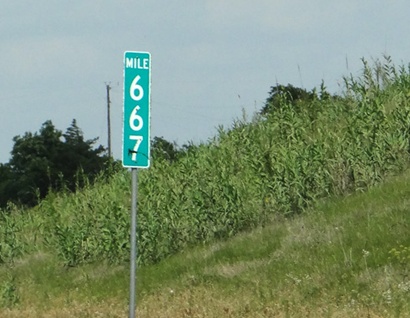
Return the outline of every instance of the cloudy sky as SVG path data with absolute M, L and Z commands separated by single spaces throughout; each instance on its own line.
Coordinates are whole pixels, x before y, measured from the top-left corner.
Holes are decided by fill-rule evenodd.
M 111 86 L 112 145 L 115 157 L 121 160 L 122 134 L 122 103 L 123 51 L 149 51 L 152 56 L 152 85 L 151 136 L 162 136 L 181 145 L 189 141 L 200 142 L 214 136 L 218 125 L 229 127 L 234 118 L 241 117 L 243 108 L 249 115 L 261 109 L 271 87 L 277 83 L 294 85 L 310 90 L 323 81 L 332 92 L 339 93 L 343 75 L 360 73 L 362 56 L 370 61 L 389 54 L 397 65 L 410 63 L 409 19 L 410 3 L 406 0 L 285 0 L 185 0 L 131 1 L 127 0 L 105 1 L 88 0 L 54 1 L 47 0 L 27 1 L 3 1 L 0 5 L 0 163 L 9 161 L 14 136 L 37 131 L 45 121 L 50 119 L 58 129 L 65 131 L 74 117 L 87 139 L 99 137 L 99 143 L 107 146 L 106 101 L 106 83 Z

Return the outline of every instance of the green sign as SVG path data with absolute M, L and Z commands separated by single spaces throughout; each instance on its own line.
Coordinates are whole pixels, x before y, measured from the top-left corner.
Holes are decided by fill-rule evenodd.
M 124 55 L 124 94 L 123 117 L 123 153 L 122 162 L 124 167 L 135 168 L 148 168 L 150 164 L 150 95 L 151 73 L 151 58 L 150 53 L 127 51 Z

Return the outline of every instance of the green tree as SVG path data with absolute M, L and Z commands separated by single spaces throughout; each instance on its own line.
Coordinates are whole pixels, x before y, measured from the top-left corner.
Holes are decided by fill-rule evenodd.
M 294 107 L 298 107 L 302 102 L 310 102 L 314 100 L 317 96 L 315 90 L 309 92 L 302 88 L 294 87 L 293 85 L 289 84 L 286 86 L 278 84 L 276 86 L 272 86 L 265 104 L 261 111 L 261 115 L 266 115 L 272 112 L 281 108 L 284 103 L 291 103 Z
M 11 197 L 12 199 L 16 191 L 13 181 L 13 174 L 9 165 L 7 164 L 0 164 L 0 207 L 5 207 L 10 199 Z
M 156 135 L 151 142 L 151 153 L 153 160 L 161 159 L 166 160 L 173 162 L 177 160 L 180 152 L 176 143 L 174 142 L 172 143 L 168 141 L 162 137 L 157 137 Z
M 55 129 L 51 121 L 46 121 L 42 126 L 39 133 L 26 132 L 23 137 L 17 136 L 13 138 L 14 144 L 11 154 L 10 166 L 14 179 L 14 184 L 17 188 L 16 196 L 21 203 L 31 205 L 35 204 L 38 198 L 43 198 L 47 193 L 49 188 L 56 187 L 55 181 L 58 177 L 58 172 L 55 166 L 58 158 L 58 153 L 62 150 L 61 131 Z
M 11 201 L 28 205 L 35 205 L 39 199 L 44 198 L 50 189 L 57 190 L 67 188 L 74 191 L 77 187 L 81 187 L 86 180 L 93 180 L 98 173 L 103 169 L 110 160 L 105 154 L 105 149 L 101 146 L 94 148 L 97 138 L 85 140 L 82 132 L 75 119 L 64 134 L 53 125 L 51 121 L 46 121 L 37 133 L 26 132 L 23 136 L 17 136 L 13 138 L 14 144 L 11 154 L 11 158 L 8 164 L 1 167 L 0 172 L 2 179 L 0 186 L 1 203 L 4 207 L 5 201 Z
M 62 145 L 62 150 L 59 155 L 58 165 L 58 169 L 63 178 L 70 189 L 73 190 L 78 186 L 82 187 L 86 179 L 94 179 L 97 174 L 103 169 L 108 162 L 109 158 L 105 155 L 106 151 L 104 147 L 100 145 L 94 149 L 95 144 L 99 138 L 85 140 L 82 131 L 78 126 L 76 120 L 74 119 L 71 125 L 63 135 L 65 141 Z

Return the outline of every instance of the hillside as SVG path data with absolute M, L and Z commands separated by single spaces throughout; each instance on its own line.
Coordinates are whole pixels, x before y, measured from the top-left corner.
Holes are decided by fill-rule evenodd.
M 365 61 L 361 79 L 345 78 L 345 92 L 340 96 L 331 96 L 323 85 L 303 98 L 295 98 L 288 90 L 278 89 L 265 112 L 248 119 L 236 120 L 230 128 L 220 127 L 217 135 L 206 143 L 189 147 L 177 160 L 157 159 L 149 170 L 139 171 L 138 216 L 139 311 L 147 317 L 233 317 L 328 316 L 343 317 L 353 315 L 376 317 L 407 315 L 409 295 L 409 235 L 408 191 L 410 154 L 410 72 L 404 67 L 395 68 L 387 57 L 384 65 L 377 61 L 371 69 Z M 33 209 L 27 210 L 11 204 L 0 212 L 0 297 L 1 317 L 97 317 L 120 317 L 126 310 L 128 283 L 130 211 L 130 174 L 124 168 L 113 166 L 112 171 L 75 192 L 52 192 Z
M 410 283 L 409 276 L 410 244 L 409 226 L 410 222 L 410 173 L 406 172 L 403 176 L 394 178 L 366 193 L 352 195 L 345 198 L 325 200 L 314 209 L 290 219 L 278 218 L 268 225 L 239 235 L 229 240 L 189 249 L 158 264 L 139 268 L 137 276 L 137 303 L 138 317 L 410 317 Z M 3 307 L 0 311 L 0 317 L 125 317 L 127 312 L 129 266 L 100 263 L 64 269 L 56 257 L 41 250 L 17 260 L 13 266 L 0 268 L 0 299 Z

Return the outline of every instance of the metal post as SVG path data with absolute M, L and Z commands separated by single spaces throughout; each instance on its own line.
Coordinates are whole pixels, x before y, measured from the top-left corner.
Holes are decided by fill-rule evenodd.
M 136 268 L 137 246 L 136 230 L 137 226 L 137 195 L 138 187 L 137 168 L 131 168 L 132 178 L 132 188 L 131 211 L 131 249 L 130 272 L 130 291 L 129 314 L 129 318 L 135 318 L 136 304 L 135 305 L 136 293 Z

